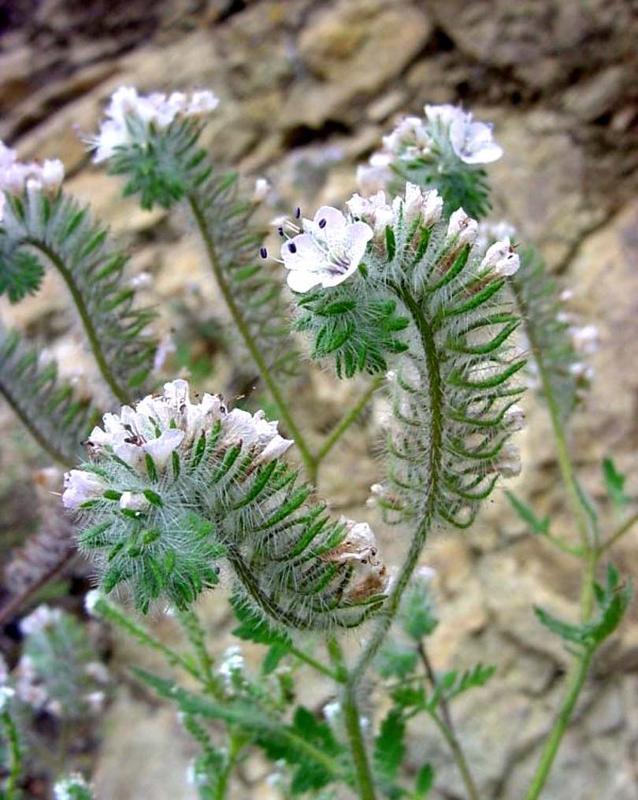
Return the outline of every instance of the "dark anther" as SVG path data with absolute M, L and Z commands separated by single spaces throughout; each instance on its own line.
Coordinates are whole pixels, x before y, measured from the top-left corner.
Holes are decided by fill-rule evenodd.
M 296 253 L 297 249 L 296 245 L 292 242 L 288 244 L 288 248 L 291 253 Z
M 295 211 L 295 218 L 298 219 L 301 217 L 301 211 L 300 207 L 297 207 Z
M 267 250 L 265 247 L 261 247 L 260 250 L 260 255 L 263 259 L 267 258 L 268 255 Z
M 284 236 L 284 230 L 282 226 L 279 226 L 277 230 L 278 230 L 278 234 L 282 237 Z
M 327 222 L 325 218 L 324 218 L 320 220 L 318 224 L 319 224 L 319 228 L 324 229 L 327 223 Z

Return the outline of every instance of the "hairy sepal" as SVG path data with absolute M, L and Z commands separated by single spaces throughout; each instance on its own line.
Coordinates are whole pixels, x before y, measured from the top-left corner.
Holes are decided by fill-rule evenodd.
M 114 456 L 105 456 L 98 465 L 85 463 L 83 469 L 96 472 L 108 487 L 102 498 L 87 503 L 83 509 L 86 525 L 78 540 L 80 548 L 98 564 L 103 589 L 108 592 L 119 586 L 126 587 L 144 613 L 154 601 L 165 599 L 179 608 L 187 608 L 205 588 L 216 585 L 221 567 L 228 567 L 235 581 L 237 600 L 278 627 L 319 629 L 355 626 L 381 606 L 384 595 L 367 593 L 363 598 L 353 593 L 354 567 L 330 558 L 330 553 L 344 540 L 345 526 L 330 519 L 323 505 L 312 502 L 310 486 L 299 483 L 297 474 L 280 461 L 256 464 L 250 452 L 240 445 L 230 449 L 212 433 L 178 454 L 170 469 L 161 474 L 147 470 L 147 479 Z M 125 491 L 147 500 L 142 511 L 119 507 Z
M 295 324 L 296 329 L 307 333 L 312 342 L 312 358 L 320 360 L 333 359 L 336 373 L 340 377 L 349 378 L 360 372 L 372 374 L 387 371 L 389 356 L 408 350 L 408 344 L 402 338 L 403 333 L 409 325 L 409 319 L 398 312 L 396 299 L 389 297 L 383 298 L 367 292 L 365 280 L 357 275 L 352 281 L 327 291 L 316 291 L 299 299 L 300 313 Z

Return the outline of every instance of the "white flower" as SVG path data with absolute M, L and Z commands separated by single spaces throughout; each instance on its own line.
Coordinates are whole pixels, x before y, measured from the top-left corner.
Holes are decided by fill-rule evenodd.
M 51 609 L 48 605 L 44 604 L 38 607 L 28 616 L 21 620 L 20 625 L 20 631 L 24 636 L 40 633 L 48 627 L 60 621 L 61 617 L 61 613 L 59 609 Z
M 105 703 L 106 697 L 105 693 L 102 691 L 96 691 L 85 694 L 85 699 L 91 712 L 98 713 L 103 709 Z
M 145 511 L 150 507 L 150 503 L 142 493 L 126 491 L 122 493 L 119 503 L 120 508 L 132 511 Z
M 502 241 L 497 241 L 488 248 L 481 263 L 481 268 L 485 271 L 501 277 L 507 277 L 516 273 L 520 265 L 520 260 L 518 255 L 512 248 L 509 238 Z
M 342 517 L 339 521 L 346 526 L 347 532 L 345 537 L 339 545 L 323 557 L 327 560 L 334 563 L 348 563 L 359 562 L 364 564 L 369 563 L 380 563 L 375 561 L 378 550 L 374 533 L 368 523 L 358 523 L 353 520 Z
M 451 214 L 447 231 L 447 236 L 448 240 L 453 240 L 459 248 L 468 244 L 472 244 L 476 238 L 478 229 L 478 225 L 477 221 L 467 215 L 464 209 L 460 208 Z
M 485 164 L 491 163 L 501 158 L 504 150 L 493 140 L 492 126 L 482 122 L 474 121 L 471 113 L 453 105 L 446 104 L 442 105 L 425 105 L 426 116 L 435 129 L 441 129 L 447 133 L 453 151 L 459 159 L 470 165 Z
M 520 452 L 517 446 L 510 442 L 506 442 L 503 446 L 499 454 L 496 466 L 497 471 L 504 477 L 515 477 L 519 475 L 522 469 Z
M 266 179 L 262 177 L 256 179 L 252 198 L 252 202 L 256 204 L 261 203 L 267 196 L 271 189 L 271 183 Z
M 26 189 L 54 194 L 59 190 L 64 179 L 64 167 L 61 161 L 57 159 L 46 159 L 41 165 L 35 162 L 23 163 L 18 161 L 16 151 L 8 148 L 0 140 L 0 191 L 12 194 L 20 194 Z M 2 211 L 5 201 L 3 196 L 0 211 L 0 221 L 2 218 Z
M 64 487 L 64 491 L 62 495 L 62 502 L 65 507 L 71 509 L 76 509 L 86 502 L 100 498 L 108 487 L 101 478 L 94 473 L 81 470 L 74 469 L 65 474 Z
M 403 209 L 403 215 L 406 222 L 410 224 L 418 217 L 420 217 L 420 224 L 426 227 L 430 227 L 440 220 L 443 207 L 443 200 L 436 190 L 425 190 L 414 184 L 407 182 L 405 188 L 405 198 L 396 198 L 393 202 L 395 214 L 400 205 Z
M 276 421 L 268 422 L 261 411 L 253 415 L 238 408 L 228 412 L 220 396 L 204 394 L 200 402 L 193 403 L 190 398 L 190 389 L 187 381 L 179 379 L 165 384 L 163 394 L 158 396 L 149 395 L 138 402 L 134 408 L 123 406 L 119 415 L 110 413 L 103 415 L 103 426 L 94 428 L 86 444 L 94 454 L 113 454 L 138 471 L 143 472 L 147 455 L 151 457 L 157 470 L 161 472 L 166 469 L 174 452 L 183 451 L 197 441 L 219 421 L 222 426 L 222 435 L 228 444 L 239 444 L 252 451 L 256 462 L 269 461 L 282 455 L 292 444 L 292 440 L 283 439 L 278 433 Z M 132 496 L 123 497 L 120 502 L 137 503 Z
M 97 589 L 93 589 L 88 592 L 85 596 L 84 601 L 84 605 L 86 613 L 90 616 L 96 616 L 96 607 L 98 603 L 102 597 L 102 593 Z
M 392 208 L 386 201 L 386 196 L 384 190 L 380 190 L 369 197 L 363 197 L 359 194 L 355 194 L 345 203 L 353 217 L 363 221 L 372 226 L 376 235 L 383 235 L 387 226 L 392 224 L 393 220 L 393 212 Z
M 356 271 L 364 255 L 367 244 L 373 236 L 373 229 L 364 222 L 350 222 L 339 210 L 325 205 L 317 211 L 312 221 L 304 219 L 304 232 L 284 243 L 281 251 L 284 267 L 290 271 L 287 278 L 289 287 L 294 291 L 303 293 L 320 284 L 324 288 L 333 287 L 343 282 Z
M 593 355 L 599 349 L 600 341 L 600 333 L 596 325 L 590 324 L 585 326 L 572 328 L 570 331 L 575 350 L 582 355 Z
M 105 111 L 106 119 L 102 122 L 98 135 L 88 141 L 94 152 L 94 162 L 99 163 L 113 156 L 117 148 L 130 144 L 136 139 L 129 123 L 129 118 L 135 118 L 148 128 L 151 124 L 161 129 L 168 127 L 177 117 L 200 117 L 213 111 L 219 103 L 218 98 L 210 91 L 195 91 L 190 98 L 184 93 L 174 92 L 169 95 L 162 93 L 153 93 L 147 96 L 139 95 L 135 87 L 120 87 L 113 94 Z
M 507 409 L 504 415 L 504 421 L 510 431 L 516 431 L 520 430 L 524 427 L 525 419 L 525 415 L 523 409 L 515 403 Z
M 382 141 L 385 149 L 395 155 L 399 155 L 405 158 L 414 158 L 429 152 L 432 144 L 432 139 L 422 119 L 418 117 L 404 117 L 390 134 L 383 137 Z
M 10 700 L 15 696 L 15 690 L 7 686 L 0 686 L 0 713 L 5 711 L 8 705 Z
M 80 774 L 75 774 L 58 781 L 54 787 L 54 796 L 55 800 L 73 800 L 77 795 L 79 789 L 85 793 L 91 789 Z
M 239 646 L 230 646 L 224 653 L 218 669 L 218 673 L 223 679 L 227 686 L 232 685 L 234 677 L 243 672 L 245 664 L 243 655 Z
M 109 672 L 106 666 L 102 662 L 94 661 L 86 664 L 84 671 L 89 677 L 102 684 L 108 684 L 110 680 Z

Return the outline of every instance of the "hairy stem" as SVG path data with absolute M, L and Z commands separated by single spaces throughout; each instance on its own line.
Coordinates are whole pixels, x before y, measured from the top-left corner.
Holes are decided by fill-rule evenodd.
M 429 485 L 424 487 L 425 502 L 420 521 L 416 528 L 406 557 L 396 577 L 393 588 L 379 616 L 377 625 L 355 665 L 349 674 L 344 693 L 344 712 L 352 749 L 357 748 L 360 731 L 358 721 L 355 726 L 356 700 L 359 685 L 380 648 L 399 609 L 402 596 L 417 565 L 431 527 L 435 511 L 435 488 L 438 480 L 442 451 L 442 387 L 437 352 L 432 330 L 419 305 L 406 287 L 393 287 L 411 315 L 420 339 L 427 366 L 428 378 L 430 422 L 428 450 L 429 454 Z M 375 795 L 366 758 L 355 762 L 360 791 L 370 786 L 370 793 L 361 795 L 364 800 L 374 800 Z M 353 716 L 349 723 L 348 714 Z
M 219 781 L 216 793 L 216 800 L 226 800 L 228 790 L 230 787 L 230 779 L 242 749 L 244 745 L 245 739 L 241 733 L 231 730 L 229 735 L 228 759 Z
M 80 318 L 92 352 L 99 370 L 114 396 L 123 404 L 129 403 L 131 398 L 127 389 L 119 384 L 112 371 L 103 350 L 96 330 L 81 293 L 75 283 L 73 277 L 60 257 L 52 248 L 40 241 L 29 239 L 29 243 L 45 255 L 58 271 L 62 277 L 70 293 Z
M 451 751 L 467 793 L 468 800 L 479 800 L 480 796 L 462 749 L 456 736 L 449 726 L 433 711 L 428 711 L 429 716 L 433 721 L 448 745 Z
M 364 409 L 378 388 L 383 384 L 384 378 L 378 377 L 372 380 L 368 388 L 357 402 L 344 416 L 336 426 L 332 429 L 315 455 L 315 459 L 317 463 L 321 463 L 343 435 L 356 420 Z
M 611 534 L 611 536 L 600 546 L 601 553 L 609 549 L 614 545 L 638 523 L 638 512 L 628 518 L 625 522 L 621 524 L 619 528 Z
M 450 749 L 452 756 L 462 778 L 469 800 L 479 800 L 479 793 L 467 760 L 455 730 L 449 705 L 446 699 L 442 696 L 439 704 L 441 709 L 441 718 L 439 718 L 435 711 L 428 712 L 439 729 Z M 422 640 L 417 647 L 428 678 L 433 690 L 436 690 L 438 684 L 435 673 Z
M 338 683 L 343 683 L 343 677 L 335 671 L 324 665 L 304 651 L 294 646 L 290 647 L 290 653 L 296 658 L 309 666 L 318 672 Z
M 9 772 L 5 786 L 5 792 L 1 795 L 6 800 L 18 800 L 19 796 L 18 786 L 22 767 L 22 751 L 17 728 L 11 716 L 8 711 L 4 711 L 0 716 L 0 720 L 4 729 L 8 744 L 9 756 Z
M 537 800 L 541 795 L 552 767 L 563 737 L 568 727 L 572 714 L 581 691 L 586 681 L 593 653 L 593 649 L 588 649 L 585 653 L 574 660 L 569 674 L 566 693 L 555 722 L 543 749 L 540 761 L 529 789 L 524 800 Z
M 70 460 L 50 442 L 48 440 L 37 427 L 33 421 L 24 412 L 20 404 L 13 395 L 9 386 L 0 382 L 0 391 L 15 414 L 27 429 L 33 438 L 38 444 L 53 460 L 66 467 L 72 467 L 75 462 Z
M 355 768 L 360 800 L 375 800 L 376 794 L 366 746 L 361 726 L 361 717 L 355 693 L 348 682 L 345 689 L 342 705 L 346 731 Z
M 193 610 L 178 612 L 178 618 L 183 629 L 192 646 L 199 663 L 201 674 L 200 678 L 207 692 L 216 699 L 220 699 L 224 697 L 223 687 L 213 671 L 214 662 L 206 646 L 205 633 L 197 616 Z
M 221 266 L 215 244 L 210 235 L 206 222 L 205 216 L 195 195 L 191 194 L 188 199 L 192 213 L 205 245 L 210 265 L 230 314 L 262 378 L 278 408 L 282 420 L 295 441 L 310 480 L 316 479 L 316 461 L 305 438 L 293 417 L 285 398 L 271 372 L 257 343 L 251 333 L 247 323 L 233 296 Z

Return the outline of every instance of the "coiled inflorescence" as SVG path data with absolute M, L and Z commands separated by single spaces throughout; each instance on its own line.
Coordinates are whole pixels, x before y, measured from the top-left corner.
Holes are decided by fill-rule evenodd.
M 506 279 L 517 271 L 520 261 L 507 237 L 482 250 L 475 244 L 479 225 L 460 208 L 446 221 L 442 220 L 443 201 L 436 191 L 426 191 L 408 183 L 404 195 L 387 204 L 383 190 L 369 198 L 352 197 L 341 229 L 362 224 L 368 227 L 366 250 L 359 255 L 357 242 L 352 244 L 358 267 L 343 272 L 337 281 L 327 283 L 322 279 L 331 253 L 329 227 L 338 212 L 321 209 L 316 218 L 282 246 L 282 260 L 289 271 L 304 272 L 307 282 L 295 277 L 295 285 L 322 286 L 301 296 L 298 326 L 311 335 L 314 355 L 334 358 L 338 373 L 390 368 L 393 411 L 388 445 L 391 458 L 387 485 L 376 489 L 381 506 L 404 516 L 435 517 L 461 527 L 470 524 L 481 501 L 489 495 L 499 475 L 515 475 L 520 468 L 517 451 L 509 442 L 509 435 L 522 424 L 522 413 L 515 402 L 522 390 L 514 378 L 525 363 L 509 342 L 520 321 L 507 294 Z M 374 315 L 379 308 L 387 311 L 384 318 Z M 319 259 L 317 251 L 329 254 Z M 301 251 L 306 261 L 296 256 Z
M 230 565 L 241 597 L 279 624 L 292 627 L 326 627 L 332 625 L 356 625 L 382 603 L 386 571 L 377 559 L 373 533 L 366 527 L 365 543 L 354 523 L 330 521 L 323 504 L 310 504 L 311 488 L 297 483 L 297 474 L 279 459 L 293 443 L 277 434 L 277 422 L 268 422 L 261 411 L 253 415 L 240 409 L 228 410 L 220 396 L 205 394 L 199 403 L 191 401 L 187 382 L 179 380 L 166 384 L 162 395 L 145 397 L 133 408 L 124 406 L 119 415 L 106 414 L 102 428 L 95 428 L 86 443 L 92 460 L 67 474 L 64 504 L 81 512 L 88 525 L 79 537 L 79 545 L 100 567 L 102 588 L 107 592 L 122 584 L 128 587 L 142 611 L 161 596 L 182 609 L 188 606 L 204 588 L 217 584 L 222 564 Z

